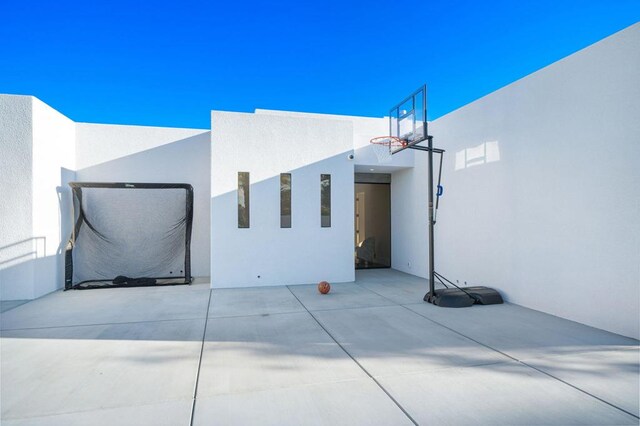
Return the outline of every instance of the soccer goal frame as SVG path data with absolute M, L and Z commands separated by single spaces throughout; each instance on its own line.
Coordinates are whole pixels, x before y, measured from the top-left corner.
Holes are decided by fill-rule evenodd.
M 190 284 L 192 280 L 191 271 L 191 239 L 193 220 L 193 188 L 190 184 L 176 183 L 71 182 L 74 226 L 65 251 L 65 290 Z M 138 237 L 136 241 L 127 241 L 127 230 L 134 230 L 132 238 Z M 164 225 L 151 230 L 154 221 Z M 144 201 L 150 198 L 153 202 L 146 205 Z M 133 256 L 139 261 L 126 261 Z M 167 243 L 166 250 L 159 245 Z

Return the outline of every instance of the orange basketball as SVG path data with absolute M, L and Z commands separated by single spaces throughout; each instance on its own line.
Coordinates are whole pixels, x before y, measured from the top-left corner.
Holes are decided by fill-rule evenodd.
M 331 288 L 329 283 L 326 281 L 321 281 L 318 285 L 318 290 L 321 294 L 325 294 L 329 293 L 330 289 Z

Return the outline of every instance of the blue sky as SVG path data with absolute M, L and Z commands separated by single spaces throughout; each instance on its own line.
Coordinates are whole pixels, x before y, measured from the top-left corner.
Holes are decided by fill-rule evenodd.
M 205 128 L 210 128 L 210 109 L 250 112 L 257 108 L 371 116 L 382 116 L 404 96 L 425 82 L 429 87 L 429 119 L 436 118 L 593 43 L 640 20 L 640 0 L 424 1 L 263 1 L 130 1 L 55 1 L 0 0 L 0 93 L 29 94 L 36 96 L 76 121 Z

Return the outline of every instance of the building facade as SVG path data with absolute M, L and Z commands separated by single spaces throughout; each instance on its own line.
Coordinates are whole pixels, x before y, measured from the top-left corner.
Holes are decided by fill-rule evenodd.
M 357 267 L 389 267 L 423 277 L 427 275 L 427 247 L 426 157 L 420 152 L 403 151 L 389 163 L 379 164 L 368 141 L 389 131 L 387 119 L 259 110 L 253 113 L 211 112 L 211 129 L 185 129 L 76 123 L 32 96 L 0 95 L 0 168 L 3 195 L 0 228 L 0 295 L 3 300 L 32 299 L 63 287 L 63 250 L 71 231 L 70 181 L 181 182 L 193 184 L 195 194 L 192 245 L 192 275 L 210 278 L 212 288 L 355 281 Z M 638 339 L 640 307 L 640 171 L 636 163 L 640 156 L 640 24 L 635 25 L 429 123 L 436 145 L 446 150 L 443 166 L 444 193 L 436 227 L 436 262 L 441 273 L 460 281 L 497 287 L 508 301 Z

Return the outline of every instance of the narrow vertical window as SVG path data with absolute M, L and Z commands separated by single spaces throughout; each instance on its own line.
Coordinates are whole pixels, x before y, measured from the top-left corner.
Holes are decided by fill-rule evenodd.
M 281 222 L 280 224 L 281 228 L 291 228 L 292 219 L 291 210 L 291 173 L 281 173 L 280 176 L 280 218 Z
M 327 174 L 321 174 L 321 227 L 331 227 L 331 175 Z
M 250 222 L 250 206 L 249 201 L 250 183 L 249 172 L 238 172 L 238 228 L 249 228 Z

